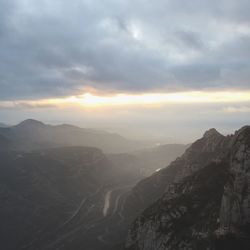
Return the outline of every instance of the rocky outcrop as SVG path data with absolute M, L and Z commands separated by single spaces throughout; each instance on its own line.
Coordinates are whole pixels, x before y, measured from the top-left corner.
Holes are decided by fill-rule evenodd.
M 217 233 L 222 234 L 235 233 L 242 232 L 242 227 L 250 225 L 250 127 L 247 126 L 237 131 L 232 141 L 231 153 L 230 168 L 230 178 L 225 186 L 221 205 L 220 222 L 220 227 Z
M 210 129 L 205 133 L 203 137 L 192 144 L 181 157 L 179 157 L 167 167 L 149 177 L 142 180 L 135 186 L 126 200 L 124 207 L 128 220 L 132 220 L 146 208 L 161 197 L 165 192 L 169 193 L 168 190 L 173 190 L 173 187 L 186 177 L 203 168 L 212 161 L 219 161 L 228 151 L 229 142 L 231 137 L 229 136 L 226 137 L 222 135 L 214 129 Z
M 192 144 L 190 148 L 189 147 L 182 157 L 184 163 L 181 169 L 175 177 L 174 182 L 179 182 L 184 178 L 201 169 L 205 166 L 212 161 L 220 161 L 227 152 L 230 139 L 230 136 L 225 137 L 219 133 L 216 129 L 212 128 L 204 133 L 203 137 Z
M 250 161 L 250 127 L 245 127 L 236 132 L 234 136 L 223 137 L 214 129 L 207 131 L 202 138 L 194 143 L 179 160 L 182 164 L 173 176 L 172 182 L 167 182 L 163 195 L 140 215 L 131 226 L 126 243 L 126 249 L 133 250 L 158 250 L 195 249 L 199 250 L 208 249 L 216 249 L 220 250 L 227 249 L 250 249 L 250 219 L 250 205 L 249 199 L 250 195 L 250 181 L 249 177 Z
M 171 249 L 212 249 L 213 243 L 209 241 L 209 237 L 217 228 L 219 224 L 219 215 L 221 199 L 227 178 L 227 172 L 228 166 L 227 162 L 219 163 L 214 162 L 187 178 L 181 183 L 175 186 L 174 195 L 169 195 L 169 193 L 165 193 L 162 198 L 144 211 L 136 220 L 130 230 L 126 245 L 126 249 L 133 250 L 153 250 L 157 249 L 162 250 Z

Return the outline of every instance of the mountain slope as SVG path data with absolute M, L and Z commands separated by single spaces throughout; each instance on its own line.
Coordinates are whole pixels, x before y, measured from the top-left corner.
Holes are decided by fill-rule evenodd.
M 0 167 L 0 218 L 2 226 L 0 228 L 0 236 L 1 248 L 6 250 L 21 249 L 40 249 L 41 245 L 45 244 L 63 224 L 69 220 L 85 199 L 102 189 L 103 187 L 111 184 L 114 177 L 109 162 L 100 150 L 93 148 L 79 148 L 63 148 L 30 153 L 26 153 L 4 152 L 0 153 L 1 164 Z
M 250 186 L 249 176 L 250 156 L 250 127 L 244 127 L 231 137 L 224 137 L 220 142 L 218 134 L 214 131 L 210 131 L 204 135 L 202 144 L 200 140 L 192 145 L 191 150 L 187 150 L 189 156 L 185 155 L 184 159 L 188 160 L 193 153 L 198 154 L 195 158 L 191 157 L 194 161 L 195 165 L 183 162 L 183 166 L 174 177 L 174 181 L 169 183 L 162 196 L 142 213 L 131 226 L 126 245 L 126 249 L 133 250 L 152 250 L 156 249 L 160 250 L 191 249 L 203 250 L 212 249 L 220 250 L 227 249 L 249 249 L 250 245 L 250 205 L 250 194 L 249 190 Z M 206 138 L 210 138 L 208 143 L 204 143 Z
M 157 249 L 161 250 L 170 249 L 207 249 L 208 245 L 206 239 L 218 226 L 218 221 L 221 199 L 223 192 L 223 188 L 226 183 L 228 164 L 223 164 L 212 163 L 196 173 L 191 177 L 187 177 L 180 185 L 176 185 L 174 190 L 171 194 L 167 193 L 160 199 L 144 211 L 137 219 L 130 230 L 127 242 L 127 249 L 136 250 L 143 249 L 152 250 Z
M 206 132 L 203 137 L 192 144 L 185 152 L 181 157 L 179 157 L 174 161 L 167 167 L 163 169 L 149 177 L 142 180 L 135 186 L 127 199 L 125 206 L 125 210 L 127 211 L 127 216 L 132 220 L 135 216 L 137 214 L 147 207 L 162 196 L 168 187 L 170 183 L 177 182 L 183 179 L 183 178 L 204 167 L 212 161 L 225 153 L 227 149 L 228 142 L 230 139 L 230 137 L 226 137 L 218 133 L 216 130 L 213 129 Z

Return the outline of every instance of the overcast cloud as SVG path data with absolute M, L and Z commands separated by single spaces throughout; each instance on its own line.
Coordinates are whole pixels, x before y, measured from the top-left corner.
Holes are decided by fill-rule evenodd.
M 246 0 L 194 0 L 190 1 L 186 0 L 104 0 L 100 1 L 82 0 L 67 1 L 63 0 L 0 0 L 0 100 L 9 100 L 54 97 L 77 94 L 81 93 L 85 87 L 91 87 L 103 91 L 131 92 L 193 90 L 214 88 L 219 89 L 233 88 L 238 89 L 250 88 L 250 1 Z

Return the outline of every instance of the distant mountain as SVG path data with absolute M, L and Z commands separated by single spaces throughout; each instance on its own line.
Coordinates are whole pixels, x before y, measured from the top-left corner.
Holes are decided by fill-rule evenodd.
M 168 165 L 174 160 L 178 157 L 182 155 L 188 147 L 188 145 L 178 144 L 166 144 L 168 145 L 163 145 L 151 148 L 136 151 L 127 153 L 115 154 L 108 154 L 107 157 L 114 165 L 119 166 L 119 171 L 123 173 L 123 175 L 128 177 L 139 179 L 137 178 L 147 177 L 156 171 L 158 171 L 162 168 L 164 168 Z
M 139 160 L 142 167 L 142 171 L 144 171 L 145 176 L 151 175 L 154 171 L 158 171 L 162 168 L 164 168 L 167 166 L 178 157 L 181 156 L 190 145 L 178 144 L 164 144 L 166 145 L 162 145 L 155 147 L 137 151 L 134 154 Z
M 4 123 L 1 123 L 0 121 L 0 127 L 8 127 L 8 125 Z
M 31 119 L 29 119 L 22 122 L 15 126 L 0 128 L 0 134 L 14 143 L 12 147 L 16 150 L 30 150 L 46 148 L 69 146 L 82 146 L 97 147 L 101 149 L 105 152 L 114 153 L 118 153 L 136 150 L 145 147 L 145 142 L 142 142 L 129 140 L 117 134 L 101 131 L 89 129 L 80 128 L 75 126 L 65 124 L 53 126 L 51 125 L 47 125 L 41 122 Z
M 132 250 L 174 250 L 178 249 L 217 250 L 223 250 L 250 249 L 250 180 L 249 176 L 250 156 L 250 126 L 245 126 L 232 136 L 223 137 L 214 129 L 207 131 L 201 139 L 192 144 L 182 157 L 178 159 L 165 169 L 140 182 L 133 190 L 127 201 L 127 209 L 133 205 L 130 211 L 146 209 L 139 215 L 130 228 L 125 249 Z

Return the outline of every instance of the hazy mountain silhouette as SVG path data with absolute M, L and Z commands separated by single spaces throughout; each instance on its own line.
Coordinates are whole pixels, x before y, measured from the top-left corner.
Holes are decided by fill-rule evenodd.
M 101 149 L 105 152 L 117 153 L 131 151 L 141 148 L 148 147 L 148 143 L 130 140 L 129 140 L 119 135 L 114 133 L 110 133 L 103 131 L 81 128 L 71 125 L 66 124 L 51 126 L 53 125 L 47 125 L 41 122 L 31 119 L 29 119 L 22 122 L 17 125 L 9 127 L 0 128 L 0 134 L 13 142 L 14 142 L 13 148 L 17 150 L 30 150 L 46 148 L 52 147 L 71 146 L 84 146 L 97 147 Z
M 0 127 L 7 127 L 10 126 L 4 123 L 1 123 L 0 121 Z

